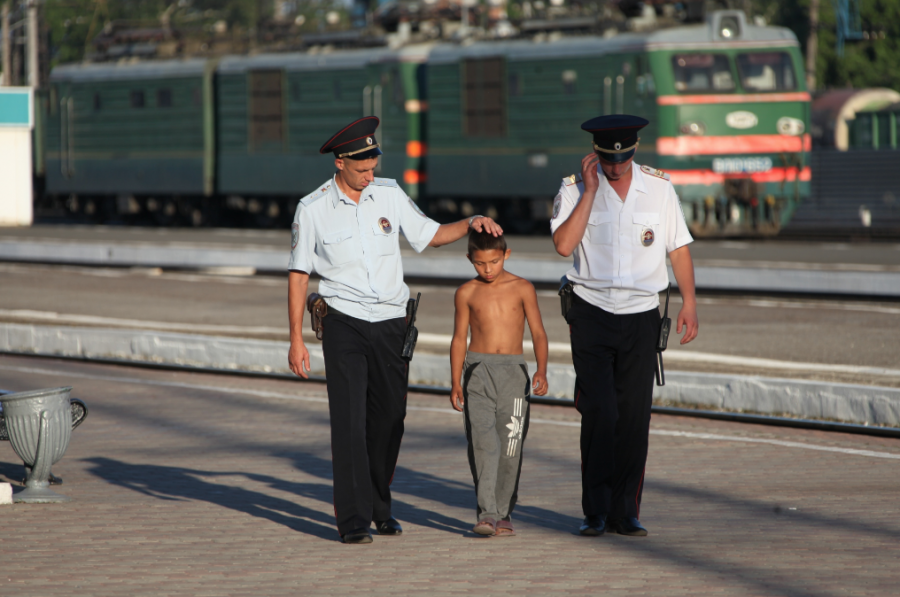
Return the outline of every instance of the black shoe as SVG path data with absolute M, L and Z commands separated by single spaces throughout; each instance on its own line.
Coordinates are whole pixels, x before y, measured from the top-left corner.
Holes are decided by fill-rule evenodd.
M 348 544 L 367 544 L 373 542 L 373 538 L 368 529 L 363 529 L 361 528 L 348 532 L 341 537 L 343 543 Z
M 392 517 L 385 521 L 374 521 L 376 529 L 379 535 L 398 535 L 402 534 L 402 528 L 399 522 L 394 518 Z
M 586 516 L 583 522 L 579 529 L 579 533 L 584 536 L 600 536 L 604 534 L 606 530 L 606 524 L 605 517 L 597 515 L 595 516 Z
M 648 532 L 646 528 L 642 526 L 637 518 L 631 517 L 625 517 L 625 518 L 612 521 L 608 524 L 610 532 L 615 532 L 622 535 L 633 536 L 647 536 Z

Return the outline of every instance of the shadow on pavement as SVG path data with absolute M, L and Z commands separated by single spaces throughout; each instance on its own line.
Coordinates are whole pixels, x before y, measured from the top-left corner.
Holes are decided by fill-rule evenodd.
M 98 457 L 84 460 L 92 465 L 87 471 L 108 482 L 161 500 L 176 501 L 190 500 L 207 502 L 284 525 L 290 529 L 323 539 L 339 540 L 332 517 L 287 500 L 244 488 L 219 484 L 203 477 L 232 477 L 265 483 L 272 487 L 290 491 L 300 496 L 331 503 L 331 486 L 322 484 L 289 483 L 270 476 L 239 472 L 206 471 L 177 467 L 142 464 L 133 464 L 107 458 Z
M 14 484 L 20 484 L 26 476 L 26 471 L 24 465 L 15 453 L 10 449 L 11 456 L 14 462 L 0 462 L 0 477 L 5 478 L 7 482 Z
M 398 494 L 406 494 L 433 500 L 438 493 L 445 496 L 441 501 L 445 504 L 466 507 L 466 502 L 451 503 L 447 501 L 446 494 L 456 491 L 460 483 L 402 467 L 397 467 L 392 486 L 392 505 L 393 514 L 401 523 L 406 522 L 442 531 L 464 534 L 470 530 L 472 523 L 464 522 L 450 516 L 431 511 L 398 499 Z M 306 453 L 281 453 L 276 456 L 290 458 L 296 468 L 306 473 L 326 480 L 330 483 L 332 479 L 331 461 Z M 286 491 L 294 491 L 289 483 L 279 479 L 276 486 Z M 331 486 L 328 485 L 328 502 L 331 503 Z

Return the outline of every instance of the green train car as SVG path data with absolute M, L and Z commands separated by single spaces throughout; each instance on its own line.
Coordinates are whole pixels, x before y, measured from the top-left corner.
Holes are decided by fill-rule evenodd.
M 205 60 L 191 60 L 108 65 L 100 64 L 67 65 L 53 69 L 44 119 L 45 193 L 73 197 L 75 211 L 84 211 L 86 205 L 94 205 L 103 198 L 119 199 L 118 211 L 135 210 L 130 203 L 140 197 L 142 209 L 172 218 L 179 199 L 187 200 L 182 209 L 192 208 L 200 198 L 214 196 L 215 137 L 213 81 L 214 65 Z
M 408 193 L 439 220 L 477 212 L 493 214 L 517 231 L 544 230 L 561 177 L 574 173 L 591 142 L 578 125 L 594 115 L 626 112 L 646 117 L 652 124 L 642 131 L 637 161 L 669 172 L 695 234 L 774 233 L 788 221 L 797 204 L 809 193 L 809 101 L 796 37 L 784 28 L 748 26 L 741 11 L 715 12 L 706 24 L 610 37 L 570 37 L 542 43 L 521 40 L 423 44 L 403 48 L 231 56 L 222 59 L 65 66 L 54 69 L 43 120 L 47 195 L 65 199 L 74 212 L 102 202 L 106 213 L 151 214 L 158 222 L 222 223 L 221 214 L 232 214 L 231 222 L 282 225 L 289 220 L 298 199 L 318 186 L 331 168 L 331 157 L 318 155 L 318 148 L 339 126 L 365 115 L 376 115 L 383 121 L 378 135 L 384 151 L 378 175 L 400 180 Z
M 645 117 L 652 123 L 643 130 L 636 161 L 668 171 L 695 233 L 775 232 L 788 221 L 796 206 L 809 192 L 809 100 L 797 39 L 788 29 L 747 25 L 742 11 L 716 12 L 707 24 L 609 38 L 575 37 L 542 44 L 523 41 L 477 43 L 466 46 L 438 46 L 430 52 L 427 71 L 428 113 L 427 195 L 494 204 L 509 198 L 518 200 L 506 205 L 512 213 L 547 220 L 550 198 L 555 193 L 561 177 L 575 172 L 591 144 L 579 123 L 599 114 L 628 113 Z

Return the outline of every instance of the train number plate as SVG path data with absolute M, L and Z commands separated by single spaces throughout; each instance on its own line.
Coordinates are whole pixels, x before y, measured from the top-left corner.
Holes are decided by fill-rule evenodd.
M 721 174 L 744 173 L 749 173 L 766 172 L 772 169 L 773 165 L 772 159 L 767 157 L 751 158 L 717 158 L 713 159 L 713 172 Z

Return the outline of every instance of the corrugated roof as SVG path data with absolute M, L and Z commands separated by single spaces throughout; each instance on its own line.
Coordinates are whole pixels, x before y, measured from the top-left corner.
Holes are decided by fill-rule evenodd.
M 202 76 L 207 60 L 200 58 L 174 60 L 107 63 L 82 63 L 57 66 L 51 71 L 50 82 L 70 81 L 72 82 L 130 80 L 153 78 L 193 77 Z
M 461 59 L 494 56 L 506 56 L 510 61 L 541 59 L 552 59 L 633 51 L 686 47 L 702 49 L 712 46 L 719 48 L 764 47 L 775 45 L 797 45 L 797 39 L 790 30 L 778 27 L 761 27 L 748 25 L 741 39 L 727 42 L 713 41 L 711 28 L 705 24 L 660 30 L 646 34 L 626 33 L 607 38 L 596 36 L 580 36 L 564 37 L 553 41 L 539 42 L 524 40 L 475 42 L 468 45 L 440 44 L 433 49 L 429 59 L 429 63 L 451 63 Z
M 400 60 L 398 51 L 381 48 L 371 49 L 337 50 L 325 53 L 295 53 L 263 54 L 252 56 L 230 56 L 222 59 L 219 65 L 218 72 L 225 74 L 239 73 L 259 69 L 283 69 L 289 71 L 338 70 L 362 68 L 368 64 L 386 61 Z

